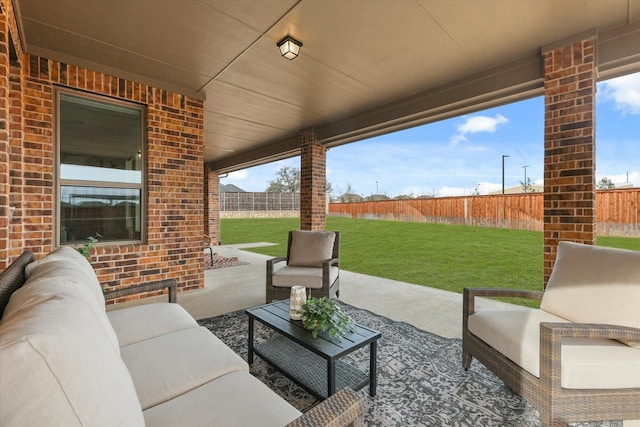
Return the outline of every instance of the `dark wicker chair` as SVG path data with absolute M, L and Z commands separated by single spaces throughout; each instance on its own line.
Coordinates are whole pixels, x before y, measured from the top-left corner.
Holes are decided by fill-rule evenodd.
M 333 247 L 328 258 L 322 260 L 321 266 L 313 267 L 299 267 L 290 265 L 290 261 L 293 255 L 291 251 L 293 243 L 294 235 L 303 231 L 289 231 L 286 257 L 279 257 L 267 260 L 266 267 L 266 304 L 278 300 L 288 299 L 290 296 L 290 288 L 294 285 L 302 285 L 311 291 L 312 296 L 317 297 L 325 296 L 330 298 L 339 297 L 339 252 L 340 234 L 336 231 L 321 232 L 315 231 L 311 231 L 307 233 L 333 233 L 335 236 L 333 243 Z M 299 279 L 284 280 L 274 279 L 274 275 L 282 274 L 286 275 L 293 272 Z M 277 263 L 286 262 L 286 265 L 276 269 Z M 305 270 L 308 270 L 309 278 L 304 279 Z M 318 276 L 321 271 L 321 286 L 318 282 Z

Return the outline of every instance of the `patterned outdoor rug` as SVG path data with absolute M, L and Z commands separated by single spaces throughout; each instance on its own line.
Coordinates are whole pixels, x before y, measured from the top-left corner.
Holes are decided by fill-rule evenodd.
M 239 261 L 238 257 L 224 257 L 214 252 L 213 255 L 213 259 L 209 253 L 204 253 L 205 261 L 205 269 L 215 269 L 231 267 L 243 265 L 247 265 L 249 263 L 245 262 Z
M 341 303 L 345 310 L 356 322 L 381 332 L 378 349 L 378 384 L 376 398 L 368 397 L 368 386 L 360 391 L 366 398 L 366 426 L 540 426 L 539 414 L 535 409 L 508 389 L 502 382 L 476 360 L 466 373 L 461 364 L 461 340 L 444 338 L 416 328 L 406 323 L 393 321 L 387 318 Z M 250 372 L 298 409 L 304 412 L 319 401 L 261 359 L 256 355 Z M 242 310 L 221 316 L 200 320 L 200 324 L 206 327 L 246 360 L 248 319 Z M 368 372 L 369 355 L 368 346 L 347 356 L 347 360 L 364 372 Z M 255 336 L 257 341 L 264 341 L 274 332 L 255 321 Z M 580 426 L 621 426 L 621 423 L 581 423 Z

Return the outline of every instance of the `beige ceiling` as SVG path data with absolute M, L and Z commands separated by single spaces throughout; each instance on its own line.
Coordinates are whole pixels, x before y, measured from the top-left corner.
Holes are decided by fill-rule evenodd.
M 318 139 L 329 146 L 336 145 L 541 93 L 542 83 L 541 51 L 559 41 L 597 35 L 600 78 L 640 69 L 640 0 L 52 0 L 15 0 L 22 41 L 26 52 L 144 82 L 205 99 L 205 159 L 217 171 L 226 172 L 299 153 L 298 134 L 303 129 L 314 126 Z M 281 57 L 275 44 L 288 33 L 304 43 L 299 57 L 291 61 Z

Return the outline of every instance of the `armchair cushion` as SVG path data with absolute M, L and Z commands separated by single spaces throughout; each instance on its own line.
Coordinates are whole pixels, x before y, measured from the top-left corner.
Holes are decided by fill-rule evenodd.
M 594 323 L 609 324 L 640 328 L 640 311 L 637 306 L 640 299 L 640 252 L 632 251 L 614 250 L 603 247 L 596 247 L 561 241 L 558 246 L 557 258 L 542 299 L 540 308 L 570 321 L 580 323 Z M 625 343 L 640 348 L 640 342 L 632 341 Z
M 639 350 L 625 345 L 614 340 L 566 338 L 562 340 L 561 373 L 561 384 L 563 388 L 574 389 L 611 389 L 640 387 L 640 359 Z M 469 317 L 468 330 L 534 376 L 540 377 L 540 322 L 572 323 L 539 309 L 512 309 L 510 310 L 480 310 Z M 613 359 L 617 363 L 610 363 Z
M 289 258 L 288 265 L 298 267 L 321 267 L 324 261 L 332 258 L 335 236 L 335 232 L 318 231 L 294 230 L 292 233 L 292 240 Z
M 291 287 L 295 285 L 303 285 L 308 288 L 317 289 L 321 289 L 323 285 L 323 272 L 322 268 L 299 267 L 284 266 L 277 270 L 272 279 L 272 285 L 276 287 Z M 332 266 L 329 271 L 329 283 L 334 283 L 338 276 L 339 272 L 338 267 Z

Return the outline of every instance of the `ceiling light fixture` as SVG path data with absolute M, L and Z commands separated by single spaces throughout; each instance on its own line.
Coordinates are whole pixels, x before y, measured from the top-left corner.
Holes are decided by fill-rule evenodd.
M 290 36 L 287 36 L 277 43 L 277 45 L 283 57 L 291 60 L 295 59 L 299 54 L 300 49 L 302 45 L 302 43 L 296 40 Z

